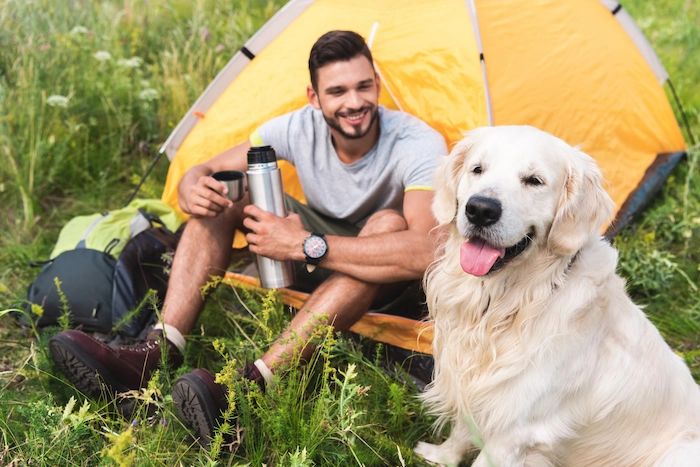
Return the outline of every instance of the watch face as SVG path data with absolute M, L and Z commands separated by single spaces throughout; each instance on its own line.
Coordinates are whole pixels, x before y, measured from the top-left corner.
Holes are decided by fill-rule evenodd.
M 312 235 L 305 240 L 304 247 L 304 253 L 312 258 L 320 258 L 326 253 L 327 249 L 327 245 L 324 239 L 318 236 Z

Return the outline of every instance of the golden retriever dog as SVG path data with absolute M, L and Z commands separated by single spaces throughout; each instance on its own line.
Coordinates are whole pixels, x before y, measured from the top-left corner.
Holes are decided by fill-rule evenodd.
M 700 392 L 686 365 L 666 344 L 657 330 L 626 294 L 624 281 L 616 275 L 617 253 L 600 234 L 603 225 L 612 217 L 613 202 L 601 185 L 602 174 L 592 158 L 555 137 L 529 126 L 477 128 L 459 142 L 437 171 L 433 211 L 446 236 L 424 280 L 431 320 L 434 324 L 434 379 L 422 396 L 430 411 L 437 416 L 437 429 L 451 424 L 451 434 L 441 446 L 420 442 L 414 451 L 432 463 L 456 465 L 478 446 L 482 448 L 473 465 L 478 467 L 555 466 L 627 467 L 632 466 L 700 466 Z

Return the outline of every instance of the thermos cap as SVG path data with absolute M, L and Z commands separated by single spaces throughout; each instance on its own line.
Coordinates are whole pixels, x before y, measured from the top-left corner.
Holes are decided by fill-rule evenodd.
M 276 155 L 274 150 L 271 146 L 267 145 L 268 146 L 256 146 L 249 149 L 247 153 L 248 165 L 275 162 L 277 161 Z

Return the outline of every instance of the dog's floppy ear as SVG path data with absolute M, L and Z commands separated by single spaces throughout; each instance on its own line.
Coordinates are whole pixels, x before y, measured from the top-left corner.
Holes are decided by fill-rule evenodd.
M 457 197 L 457 190 L 460 180 L 460 175 L 462 168 L 470 150 L 474 143 L 472 136 L 467 136 L 457 144 L 448 156 L 443 157 L 434 175 L 434 182 L 435 192 L 432 205 L 432 211 L 439 225 L 445 225 L 450 223 L 455 219 L 456 215 L 458 202 Z
M 560 194 L 552 226 L 549 233 L 548 242 L 548 248 L 556 254 L 567 255 L 573 255 L 584 245 L 591 236 L 600 234 L 603 223 L 611 218 L 615 204 L 602 186 L 602 175 L 594 159 L 578 150 L 571 147 L 571 155 L 568 162 L 568 173 Z

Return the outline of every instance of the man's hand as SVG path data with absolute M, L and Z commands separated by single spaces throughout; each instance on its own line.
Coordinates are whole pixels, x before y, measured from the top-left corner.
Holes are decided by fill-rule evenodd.
M 182 191 L 186 198 L 180 202 L 182 210 L 195 217 L 215 217 L 226 209 L 232 207 L 233 203 L 225 197 L 229 189 L 222 183 L 209 176 L 203 175 L 198 177 L 196 183 Z
M 224 170 L 232 170 L 245 171 L 247 166 L 247 153 L 251 142 L 247 141 L 225 151 L 213 158 L 201 164 L 196 165 L 189 169 L 182 178 L 178 186 L 178 200 L 181 208 L 184 212 L 196 217 L 216 217 L 226 209 L 232 207 L 233 203 L 224 196 L 228 190 L 225 185 L 211 177 L 213 173 Z
M 286 261 L 291 260 L 304 261 L 305 257 L 303 253 L 303 242 L 309 236 L 309 232 L 305 230 L 299 214 L 290 212 L 285 219 L 263 210 L 253 205 L 249 205 L 244 208 L 244 212 L 248 217 L 243 221 L 243 225 L 252 232 L 245 235 L 251 252 L 279 261 Z

